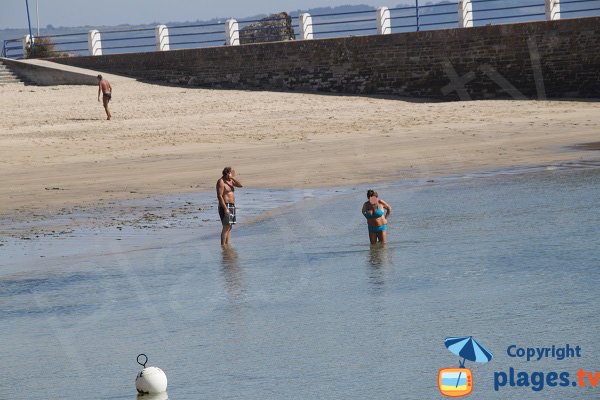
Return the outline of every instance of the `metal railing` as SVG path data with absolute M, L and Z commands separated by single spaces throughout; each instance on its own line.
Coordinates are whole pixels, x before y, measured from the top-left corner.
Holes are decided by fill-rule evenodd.
M 376 10 L 367 10 L 363 11 L 359 11 L 336 13 L 329 13 L 312 15 L 313 21 L 312 25 L 314 37 L 316 39 L 330 38 L 344 36 L 351 36 L 369 34 L 377 31 L 375 14 Z M 367 17 L 371 15 L 373 17 Z
M 394 33 L 435 29 L 459 28 L 458 0 L 453 0 L 430 4 L 423 4 L 425 0 L 414 0 L 414 5 L 389 8 L 389 32 Z M 542 20 L 546 18 L 544 0 L 471 0 L 472 8 L 472 26 Z M 312 14 L 312 38 L 316 39 L 377 34 L 377 9 L 333 13 Z M 216 21 L 211 23 L 168 26 L 169 49 L 194 48 L 223 45 L 227 43 L 225 29 L 226 21 Z M 157 47 L 156 28 L 142 28 L 101 31 L 102 54 L 111 54 L 138 51 L 154 51 Z M 89 53 L 88 44 L 88 31 L 55 35 L 44 35 L 33 39 L 43 39 L 51 42 L 49 53 L 56 56 L 75 56 Z M 560 0 L 560 13 L 563 18 L 569 18 L 594 15 L 600 15 L 600 0 Z M 2 48 L 2 57 L 21 59 L 27 55 L 23 53 L 23 39 L 9 39 L 4 41 Z M 260 27 L 253 27 L 253 39 L 257 41 L 273 39 L 272 27 Z M 263 22 L 268 19 L 238 20 L 238 35 L 246 28 L 257 22 Z M 300 39 L 299 13 L 291 16 L 294 38 Z M 271 21 L 279 21 L 288 18 L 272 18 Z M 263 30 L 265 35 L 255 34 Z
M 475 26 L 486 25 L 498 21 L 510 20 L 513 22 L 521 22 L 525 17 L 527 21 L 545 20 L 545 4 L 544 0 L 521 0 L 519 5 L 502 7 L 497 4 L 505 0 L 472 0 L 473 6 L 473 21 Z
M 3 41 L 2 57 L 7 58 L 22 58 L 22 39 L 9 39 Z M 15 52 L 16 49 L 19 52 Z
M 131 50 L 131 52 L 139 51 L 139 49 L 151 48 L 155 48 L 155 37 L 154 32 L 155 28 L 135 28 L 137 29 L 113 30 L 100 31 L 102 44 L 102 50 L 103 54 L 111 54 L 125 52 L 122 50 Z M 127 41 L 127 44 L 121 44 L 126 41 Z M 152 31 L 151 35 L 147 34 Z
M 392 32 L 405 32 L 414 30 L 418 31 L 430 29 L 451 28 L 458 28 L 458 15 L 457 11 L 458 3 L 456 2 L 448 3 L 428 4 L 424 5 L 417 0 L 413 6 L 390 8 L 390 16 Z
M 87 33 L 73 33 L 69 34 L 49 35 L 43 35 L 34 39 L 38 41 L 43 40 L 47 40 L 52 42 L 51 48 L 46 51 L 53 56 L 68 55 L 77 55 L 88 52 L 88 48 Z
M 600 14 L 600 0 L 561 0 L 561 14 L 567 15 L 567 18 L 571 18 L 578 17 L 582 16 L 582 13 L 599 12 Z
M 225 41 L 224 26 L 224 22 L 217 22 L 215 23 L 183 25 L 169 27 L 169 33 L 167 36 L 170 42 L 170 47 L 174 49 L 189 48 L 189 46 L 200 47 L 205 47 L 211 45 L 223 44 Z M 171 33 L 175 31 L 178 33 Z

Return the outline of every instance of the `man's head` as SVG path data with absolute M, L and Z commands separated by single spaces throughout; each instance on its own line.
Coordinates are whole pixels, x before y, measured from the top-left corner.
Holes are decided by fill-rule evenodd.
M 232 167 L 225 167 L 222 172 L 223 177 L 228 177 L 229 175 L 232 171 Z
M 100 75 L 97 75 L 97 78 L 100 82 L 103 78 L 102 75 L 98 74 Z

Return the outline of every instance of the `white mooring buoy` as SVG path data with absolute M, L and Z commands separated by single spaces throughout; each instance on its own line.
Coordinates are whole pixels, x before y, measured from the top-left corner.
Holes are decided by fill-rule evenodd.
M 144 368 L 136 376 L 135 384 L 137 392 L 141 394 L 156 394 L 166 392 L 167 386 L 167 378 L 165 373 L 158 367 L 146 367 L 146 363 L 148 362 L 148 357 L 144 354 L 139 354 L 136 361 Z M 144 363 L 140 362 L 140 356 L 145 359 Z

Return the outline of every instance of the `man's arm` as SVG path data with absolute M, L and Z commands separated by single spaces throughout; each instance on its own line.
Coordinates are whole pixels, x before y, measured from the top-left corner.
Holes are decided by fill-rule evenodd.
M 243 186 L 237 179 L 232 177 L 231 179 L 233 184 L 233 186 L 240 188 L 244 187 Z
M 100 101 L 101 85 L 101 81 L 98 86 L 98 101 Z
M 220 205 L 225 211 L 226 215 L 227 214 L 229 213 L 228 208 L 225 201 L 224 200 L 223 196 L 224 192 L 224 184 L 222 179 L 219 179 L 216 186 L 217 198 Z
M 234 186 L 239 188 L 243 187 L 243 186 L 240 181 L 235 178 L 236 174 L 235 170 L 232 170 L 230 177 Z

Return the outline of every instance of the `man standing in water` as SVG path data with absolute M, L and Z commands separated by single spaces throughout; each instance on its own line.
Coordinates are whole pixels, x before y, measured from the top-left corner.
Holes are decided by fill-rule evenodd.
M 111 120 L 111 114 L 108 107 L 109 102 L 111 99 L 112 92 L 112 88 L 109 82 L 105 78 L 104 80 L 101 74 L 97 76 L 99 82 L 98 93 L 98 101 L 100 101 L 100 94 L 102 91 L 103 97 L 103 104 L 105 111 L 107 115 L 107 120 Z
M 243 187 L 241 183 L 236 179 L 236 171 L 231 167 L 225 167 L 222 172 L 222 177 L 217 181 L 216 188 L 218 203 L 218 208 L 219 214 L 222 224 L 221 241 L 221 245 L 224 246 L 229 244 L 229 242 L 232 225 L 236 223 L 235 197 L 234 192 L 236 187 Z

